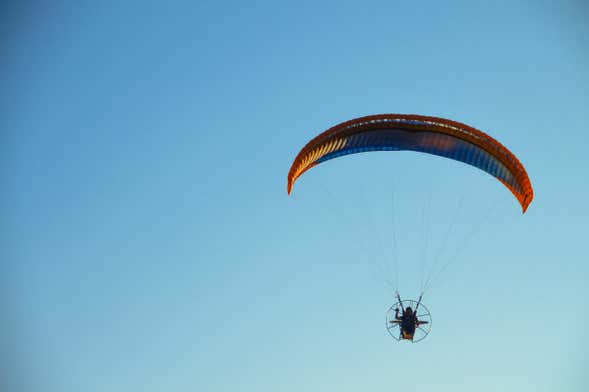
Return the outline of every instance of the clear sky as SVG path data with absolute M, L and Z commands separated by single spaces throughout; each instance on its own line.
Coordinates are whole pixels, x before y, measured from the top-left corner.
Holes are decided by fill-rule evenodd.
M 164 1 L 109 1 L 13 2 L 2 5 L 0 98 L 2 210 L 0 376 L 1 390 L 58 392 L 179 391 L 368 391 L 372 390 L 471 391 L 586 391 L 589 387 L 588 219 L 589 7 L 583 0 L 540 1 L 315 1 L 282 2 Z M 454 119 L 487 131 L 513 151 L 527 167 L 536 197 L 523 217 L 515 200 L 499 182 L 477 169 L 436 157 L 407 153 L 358 154 L 327 162 L 306 173 L 296 184 L 292 197 L 286 194 L 286 172 L 299 149 L 317 133 L 344 120 L 375 113 L 414 113 Z M 403 297 L 414 298 L 437 257 L 446 268 L 423 298 L 433 315 L 433 332 L 419 344 L 393 341 L 384 328 L 384 314 L 392 302 L 396 280 Z

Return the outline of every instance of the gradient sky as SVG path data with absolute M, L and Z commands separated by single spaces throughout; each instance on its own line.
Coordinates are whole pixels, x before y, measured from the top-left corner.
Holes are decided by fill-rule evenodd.
M 368 391 L 372 390 L 475 391 L 585 391 L 589 386 L 588 256 L 589 136 L 586 123 L 589 107 L 589 8 L 584 1 L 454 1 L 302 1 L 292 2 L 136 1 L 14 2 L 2 5 L 2 86 L 0 97 L 2 213 L 0 366 L 2 390 L 59 392 L 150 391 Z M 412 153 L 359 154 L 324 163 L 301 177 L 290 197 L 286 194 L 286 172 L 299 149 L 317 133 L 342 121 L 375 113 L 416 113 L 454 119 L 487 131 L 511 149 L 527 167 L 536 197 L 523 217 L 514 198 L 497 180 L 474 168 L 440 158 Z M 449 266 L 423 297 L 433 316 L 433 332 L 419 344 L 393 341 L 384 328 L 385 311 L 392 303 L 395 279 L 404 298 L 418 296 L 421 280 L 437 256 Z M 457 221 L 446 242 L 443 238 L 455 216 Z

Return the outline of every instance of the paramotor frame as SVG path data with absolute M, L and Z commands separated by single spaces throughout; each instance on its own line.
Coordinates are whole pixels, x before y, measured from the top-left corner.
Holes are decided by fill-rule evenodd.
M 417 317 L 420 322 L 424 322 L 419 324 L 415 330 L 415 331 L 412 341 L 414 343 L 421 341 L 428 335 L 431 330 L 432 322 L 431 314 L 425 305 L 420 302 L 418 308 L 417 308 L 418 302 L 414 300 L 410 300 L 404 299 L 405 300 L 398 301 L 389 308 L 386 315 L 386 328 L 390 335 L 397 341 L 404 340 L 411 340 L 402 338 L 400 324 L 395 317 L 395 309 L 405 309 L 410 306 L 413 309 L 417 309 Z

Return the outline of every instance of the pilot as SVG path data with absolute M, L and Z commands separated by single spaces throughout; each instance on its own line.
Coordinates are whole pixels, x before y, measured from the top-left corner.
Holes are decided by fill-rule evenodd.
M 399 322 L 401 331 L 400 338 L 403 339 L 413 340 L 414 333 L 416 328 L 420 323 L 418 319 L 416 314 L 411 307 L 406 307 L 400 317 L 399 315 L 399 308 L 395 308 L 395 321 Z

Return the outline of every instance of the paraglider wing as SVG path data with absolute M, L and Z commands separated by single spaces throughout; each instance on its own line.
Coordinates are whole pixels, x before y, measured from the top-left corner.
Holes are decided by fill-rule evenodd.
M 359 118 L 339 124 L 320 134 L 305 145 L 294 160 L 288 173 L 287 192 L 291 193 L 295 181 L 306 171 L 320 163 L 344 155 L 373 151 L 414 151 L 436 155 L 463 162 L 478 168 L 494 176 L 506 186 L 518 200 L 524 214 L 533 198 L 533 189 L 525 169 L 518 159 L 500 143 L 482 131 L 461 123 L 441 118 L 416 115 L 382 114 Z

